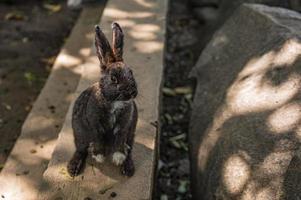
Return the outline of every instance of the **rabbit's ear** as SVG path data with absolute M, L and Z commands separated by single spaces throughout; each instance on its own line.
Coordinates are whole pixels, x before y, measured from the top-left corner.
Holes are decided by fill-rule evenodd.
M 100 62 L 102 70 L 106 69 L 107 65 L 108 64 L 114 62 L 115 60 L 111 47 L 108 41 L 98 25 L 96 25 L 95 28 L 95 42 L 96 52 Z
M 124 36 L 123 32 L 121 28 L 118 23 L 114 22 L 112 23 L 113 37 L 113 51 L 115 58 L 116 61 L 123 61 L 123 57 L 122 59 L 123 54 Z

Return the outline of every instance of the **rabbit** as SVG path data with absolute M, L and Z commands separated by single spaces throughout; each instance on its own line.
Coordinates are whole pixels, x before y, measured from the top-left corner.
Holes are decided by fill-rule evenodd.
M 121 174 L 129 177 L 133 175 L 135 170 L 132 155 L 132 151 L 138 115 L 136 104 L 134 100 L 138 94 L 137 85 L 132 71 L 128 65 L 124 63 L 123 58 L 124 35 L 122 30 L 117 22 L 112 23 L 113 39 L 112 48 L 98 25 L 95 26 L 95 40 L 96 52 L 100 62 L 101 74 L 100 80 L 92 85 L 82 92 L 76 100 L 73 108 L 72 119 L 72 125 L 76 150 L 68 164 L 67 169 L 70 175 L 74 177 L 80 174 L 84 167 L 87 155 L 91 151 L 92 156 L 97 162 L 102 163 L 107 156 L 112 156 L 112 162 L 120 167 Z

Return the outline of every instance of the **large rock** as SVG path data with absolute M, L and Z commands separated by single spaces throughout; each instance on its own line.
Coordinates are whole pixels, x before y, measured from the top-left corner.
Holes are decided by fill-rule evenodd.
M 205 46 L 201 44 L 206 44 L 212 37 L 215 31 L 221 27 L 224 23 L 235 11 L 238 7 L 244 3 L 253 3 L 262 4 L 270 6 L 274 6 L 286 8 L 296 10 L 301 9 L 297 6 L 301 4 L 295 3 L 300 0 L 189 0 L 191 6 L 194 14 L 196 18 L 205 23 L 204 31 L 201 40 L 204 41 L 200 44 L 202 49 Z
M 301 199 L 301 151 L 300 147 L 301 131 L 301 17 L 298 13 L 284 9 L 252 4 L 245 4 L 239 8 L 213 37 L 201 55 L 197 64 L 191 73 L 197 80 L 197 84 L 193 107 L 189 137 L 191 150 L 192 170 L 192 185 L 194 198 L 207 200 L 220 199 L 256 199 L 269 200 L 286 199 L 293 200 Z

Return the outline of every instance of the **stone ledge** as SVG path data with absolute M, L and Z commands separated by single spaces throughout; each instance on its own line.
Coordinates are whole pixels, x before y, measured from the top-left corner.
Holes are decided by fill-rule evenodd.
M 88 159 L 86 167 L 82 175 L 73 179 L 68 176 L 66 169 L 67 162 L 69 161 L 75 149 L 73 141 L 73 132 L 71 126 L 71 117 L 72 105 L 70 106 L 63 129 L 60 133 L 58 141 L 47 169 L 44 174 L 45 184 L 41 189 L 41 194 L 40 199 L 58 198 L 69 199 L 83 199 L 87 197 L 94 199 L 105 199 L 109 198 L 112 191 L 118 195 L 113 199 L 151 199 L 154 174 L 156 141 L 157 135 L 157 128 L 151 125 L 159 119 L 159 99 L 162 75 L 163 71 L 163 59 L 165 28 L 165 18 L 167 5 L 167 1 L 158 1 L 154 0 L 150 1 L 116 0 L 110 0 L 105 9 L 100 25 L 107 36 L 111 36 L 111 23 L 116 20 L 123 28 L 125 35 L 125 60 L 132 68 L 137 81 L 140 95 L 137 98 L 139 116 L 133 153 L 136 170 L 135 176 L 128 178 L 120 176 L 118 168 L 107 162 L 99 166 L 94 162 Z M 98 61 L 95 55 L 91 55 L 83 67 L 84 71 L 76 93 L 77 95 L 90 85 L 98 80 L 99 76 L 99 68 Z

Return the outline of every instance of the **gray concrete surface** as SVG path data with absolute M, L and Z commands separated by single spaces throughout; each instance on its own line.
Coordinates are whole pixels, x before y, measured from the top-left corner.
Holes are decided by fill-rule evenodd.
M 192 162 L 192 181 L 194 199 L 212 200 L 217 199 L 268 200 L 287 199 L 294 200 L 301 199 L 301 151 L 300 147 L 301 131 L 301 17 L 298 13 L 284 9 L 253 4 L 247 4 L 239 8 L 214 35 L 212 39 L 202 53 L 191 75 L 197 79 L 197 85 L 193 105 L 189 138 Z
M 83 199 L 88 197 L 94 199 L 110 199 L 111 192 L 115 192 L 118 195 L 113 199 L 138 199 L 151 199 L 154 173 L 156 147 L 157 129 L 154 125 L 159 118 L 159 99 L 163 67 L 163 58 L 165 27 L 165 18 L 167 6 L 167 0 L 161 1 L 152 0 L 150 1 L 130 0 L 112 0 L 108 2 L 101 20 L 100 25 L 108 37 L 111 38 L 111 23 L 116 20 L 123 28 L 125 35 L 125 47 L 124 54 L 125 62 L 132 66 L 138 85 L 139 94 L 136 100 L 138 108 L 139 116 L 133 153 L 133 157 L 136 169 L 136 172 L 133 177 L 127 178 L 120 176 L 119 168 L 108 162 L 98 165 L 92 159 L 88 160 L 83 174 L 73 179 L 69 177 L 66 170 L 66 166 L 72 155 L 75 149 L 73 141 L 73 133 L 71 125 L 71 117 L 72 105 L 70 106 L 64 126 L 60 134 L 50 162 L 47 169 L 44 174 L 45 184 L 41 189 L 40 199 L 53 199 L 57 198 L 70 199 Z M 99 77 L 99 65 L 96 56 L 93 52 L 83 66 L 84 71 L 75 96 L 77 96 L 86 88 L 91 84 L 97 81 Z
M 72 95 L 76 89 L 82 73 L 83 68 L 80 66 L 86 59 L 94 38 L 93 31 L 94 24 L 99 21 L 103 7 L 101 3 L 93 6 L 84 8 L 78 20 L 69 37 L 58 56 L 46 83 L 35 103 L 31 111 L 23 125 L 21 134 L 16 143 L 0 175 L 0 197 L 4 199 L 15 200 L 36 200 L 38 197 L 39 189 L 41 185 L 43 173 L 47 167 L 49 161 L 59 132 L 65 120 L 65 116 L 72 99 Z M 53 109 L 56 112 L 51 112 Z

